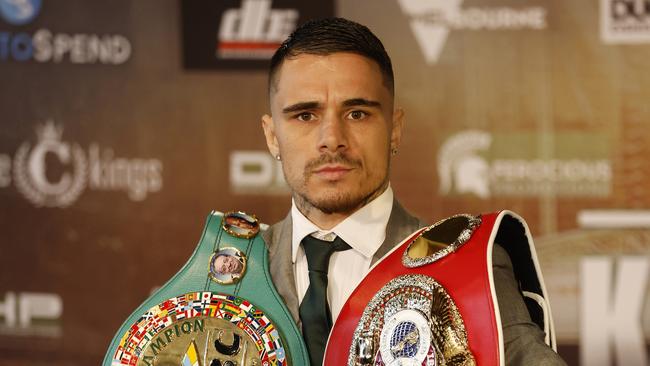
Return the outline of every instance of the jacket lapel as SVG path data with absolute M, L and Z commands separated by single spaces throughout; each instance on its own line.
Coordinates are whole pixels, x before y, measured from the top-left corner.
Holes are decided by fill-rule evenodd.
M 261 234 L 266 243 L 269 251 L 269 268 L 273 283 L 284 301 L 296 323 L 300 327 L 301 325 L 299 317 L 299 305 L 295 281 L 294 268 L 292 260 L 292 245 L 291 241 L 292 235 L 292 222 L 290 212 L 285 219 L 273 225 Z
M 372 260 L 371 265 L 379 260 L 398 244 L 408 236 L 424 225 L 421 221 L 408 213 L 397 200 L 393 200 L 393 204 L 391 214 L 388 221 L 386 231 L 386 236 L 383 243 L 375 253 Z

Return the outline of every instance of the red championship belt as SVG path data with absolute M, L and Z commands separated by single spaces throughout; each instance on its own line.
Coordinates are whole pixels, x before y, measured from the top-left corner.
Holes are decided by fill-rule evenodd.
M 523 289 L 545 298 L 545 292 L 528 228 L 520 217 L 508 211 L 480 216 L 457 215 L 417 231 L 399 245 L 374 266 L 353 292 L 343 307 L 330 335 L 323 365 L 421 366 L 425 365 L 503 365 L 503 339 L 492 271 L 492 248 L 496 239 L 509 253 L 523 256 L 524 267 L 529 269 L 528 273 L 523 272 L 524 282 L 532 284 Z M 544 306 L 541 327 L 549 334 L 553 334 L 550 324 L 550 311 Z M 515 274 L 521 271 L 515 266 Z

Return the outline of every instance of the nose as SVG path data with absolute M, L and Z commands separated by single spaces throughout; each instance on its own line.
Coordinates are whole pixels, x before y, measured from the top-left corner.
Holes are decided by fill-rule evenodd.
M 333 153 L 338 151 L 347 149 L 348 145 L 348 133 L 346 123 L 341 119 L 334 115 L 326 115 L 321 122 L 319 132 L 320 133 L 319 148 L 320 152 L 331 152 Z

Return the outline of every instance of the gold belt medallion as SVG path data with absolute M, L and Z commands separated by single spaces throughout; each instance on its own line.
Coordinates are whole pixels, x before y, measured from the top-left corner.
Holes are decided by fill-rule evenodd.
M 468 346 L 466 330 L 461 315 L 452 299 L 442 285 L 429 276 L 413 274 L 396 277 L 388 283 L 373 297 L 364 310 L 353 336 L 354 340 L 349 351 L 348 366 L 360 365 L 389 366 L 472 366 L 476 364 L 473 356 Z

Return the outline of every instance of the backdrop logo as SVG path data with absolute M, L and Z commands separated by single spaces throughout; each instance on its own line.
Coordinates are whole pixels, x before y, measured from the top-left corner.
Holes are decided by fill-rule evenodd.
M 546 9 L 542 7 L 528 7 L 524 8 L 500 7 L 461 8 L 462 0 L 398 0 L 402 10 L 410 19 L 411 28 L 428 64 L 436 64 L 450 31 L 463 29 L 472 30 L 510 30 L 529 29 L 538 30 L 546 28 Z
M 601 31 L 601 36 L 604 42 L 612 44 L 619 44 L 650 43 L 650 1 L 646 0 L 600 0 L 600 7 L 601 19 L 600 23 Z
M 60 337 L 62 333 L 62 325 L 63 303 L 61 296 L 55 293 L 45 293 L 23 292 L 19 293 L 9 292 L 5 292 L 4 297 L 0 297 L 0 318 L 4 318 L 0 323 L 0 334 L 14 336 Z
M 451 136 L 442 144 L 438 154 L 439 193 L 443 195 L 462 194 L 472 194 L 484 199 L 496 196 L 537 196 L 541 194 L 552 194 L 560 196 L 604 197 L 609 195 L 611 190 L 612 169 L 610 160 L 593 158 L 596 154 L 591 151 L 582 151 L 580 155 L 588 158 L 567 157 L 562 159 L 556 158 L 543 159 L 534 157 L 535 136 L 495 135 L 479 130 L 466 130 Z M 557 146 L 569 146 L 568 153 L 575 153 L 576 146 L 584 146 L 584 139 L 590 139 L 589 136 L 577 136 L 559 136 L 555 139 L 562 140 Z M 599 136 L 592 137 L 595 146 L 600 145 Z M 512 147 L 518 144 L 523 147 L 521 152 Z M 506 154 L 528 157 L 505 156 Z M 500 146 L 507 146 L 507 149 L 499 149 Z
M 37 207 L 66 207 L 73 203 L 82 192 L 86 185 L 87 162 L 83 151 L 77 144 L 71 145 L 61 141 L 62 129 L 55 126 L 52 121 L 48 121 L 44 126 L 37 129 L 38 142 L 30 152 L 30 143 L 23 143 L 16 153 L 14 175 L 17 189 L 30 201 Z M 46 157 L 48 153 L 54 155 L 63 165 L 72 165 L 72 171 L 65 171 L 58 180 L 54 182 L 47 178 Z
M 296 0 L 238 0 L 196 1 L 188 0 L 181 2 L 183 41 L 183 57 L 185 69 L 267 69 L 270 58 L 281 43 L 300 23 L 310 19 L 334 16 L 334 0 L 311 2 Z
M 478 153 L 489 148 L 492 140 L 491 136 L 487 133 L 480 131 L 469 130 L 451 137 L 442 145 L 438 157 L 438 172 L 440 179 L 440 184 L 439 189 L 441 194 L 446 194 L 450 192 L 454 183 L 456 193 L 473 193 L 482 198 L 488 198 L 490 195 L 489 182 L 489 163 L 482 157 Z
M 251 194 L 249 193 L 262 194 L 285 194 L 289 192 L 283 173 L 281 163 L 270 156 L 268 152 L 264 151 L 233 151 L 230 156 L 230 184 L 233 193 Z
M 9 23 L 15 25 L 21 25 L 26 24 L 33 20 L 39 13 L 41 6 L 41 0 L 0 0 L 0 15 Z
M 217 57 L 221 58 L 248 59 L 270 59 L 283 40 L 295 29 L 299 14 L 296 9 L 279 9 L 271 10 L 271 0 L 243 0 L 241 8 L 228 9 L 223 14 L 218 34 Z
M 125 191 L 131 201 L 143 201 L 151 193 L 160 191 L 163 185 L 162 174 L 163 166 L 161 161 L 157 159 L 129 158 L 117 157 L 112 148 L 102 148 L 96 143 L 91 143 L 86 150 L 76 144 L 63 141 L 63 128 L 50 121 L 36 128 L 38 140 L 33 146 L 28 142 L 23 143 L 17 150 L 13 160 L 13 168 L 9 156 L 0 154 L 0 187 L 7 187 L 11 182 L 12 175 L 17 190 L 28 200 L 37 207 L 67 207 L 75 202 L 85 189 L 107 191 Z
M 15 61 L 20 62 L 35 61 L 41 63 L 53 62 L 58 63 L 67 61 L 74 64 L 105 64 L 118 65 L 124 63 L 130 58 L 132 49 L 130 40 L 125 36 L 118 34 L 66 33 L 56 32 L 46 28 L 41 28 L 31 33 L 0 30 L 0 61 Z M 0 0 L 0 14 L 10 25 L 21 25 L 32 21 L 39 13 L 41 6 L 41 0 Z

